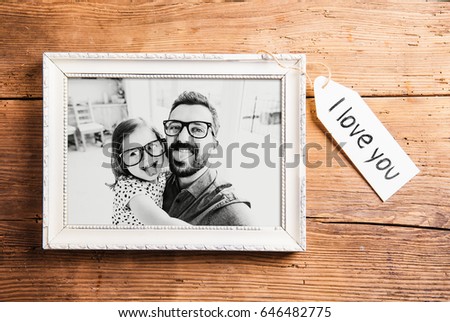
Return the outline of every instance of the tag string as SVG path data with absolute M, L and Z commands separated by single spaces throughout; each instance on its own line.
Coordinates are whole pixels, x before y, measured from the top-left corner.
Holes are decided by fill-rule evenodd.
M 281 63 L 274 54 L 264 50 L 260 50 L 256 53 L 259 54 L 265 54 L 269 56 L 281 67 L 287 69 L 295 70 L 300 72 L 301 73 L 303 72 L 300 68 L 292 66 L 287 66 Z M 329 67 L 325 64 L 321 62 L 314 62 L 308 63 L 307 61 L 306 66 L 311 65 L 320 65 L 326 68 L 328 73 L 328 77 L 322 88 L 323 89 L 326 87 L 331 79 L 331 71 Z M 313 83 L 307 72 L 305 72 L 305 74 L 311 86 L 312 87 L 313 87 Z
M 325 63 L 319 62 L 312 62 L 310 63 L 306 62 L 306 66 L 311 65 L 320 65 L 326 68 L 327 69 L 328 75 L 326 82 L 322 85 L 322 89 L 324 89 L 328 84 L 331 79 L 331 70 Z M 313 85 L 310 78 L 309 77 L 307 73 L 306 74 L 306 75 L 310 81 L 311 88 Z

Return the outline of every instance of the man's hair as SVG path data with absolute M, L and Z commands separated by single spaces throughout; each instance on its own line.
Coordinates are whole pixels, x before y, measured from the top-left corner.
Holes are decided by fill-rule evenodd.
M 210 104 L 207 98 L 203 95 L 197 92 L 190 91 L 190 92 L 185 91 L 181 94 L 178 97 L 173 103 L 170 111 L 170 115 L 174 109 L 180 105 L 202 105 L 206 107 L 211 113 L 213 122 L 212 121 L 213 135 L 214 137 L 217 136 L 218 131 L 220 126 L 218 116 L 217 110 Z

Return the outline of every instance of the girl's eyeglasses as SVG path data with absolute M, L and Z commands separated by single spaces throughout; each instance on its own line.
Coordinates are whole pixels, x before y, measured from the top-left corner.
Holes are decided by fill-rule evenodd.
M 143 146 L 129 149 L 120 154 L 120 157 L 124 165 L 128 167 L 133 166 L 140 163 L 144 155 L 144 151 L 149 155 L 153 157 L 157 157 L 163 155 L 165 152 L 165 144 L 164 140 L 155 140 L 150 142 Z

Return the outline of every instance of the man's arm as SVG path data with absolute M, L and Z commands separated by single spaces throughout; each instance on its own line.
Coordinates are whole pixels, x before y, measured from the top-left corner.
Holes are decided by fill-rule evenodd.
M 216 210 L 209 214 L 207 218 L 205 223 L 201 223 L 206 225 L 229 226 L 257 226 L 256 218 L 247 204 L 243 202 L 236 202 L 227 205 Z

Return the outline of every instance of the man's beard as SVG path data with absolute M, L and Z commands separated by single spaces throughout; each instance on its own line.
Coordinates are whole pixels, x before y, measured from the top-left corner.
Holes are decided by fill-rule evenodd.
M 170 169 L 172 173 L 179 177 L 188 177 L 194 174 L 207 165 L 209 157 L 209 154 L 203 154 L 200 150 L 196 144 L 176 142 L 169 147 L 168 156 Z M 190 156 L 184 160 L 178 161 L 173 158 L 173 151 L 179 151 L 180 149 L 187 150 L 192 154 L 193 158 Z

